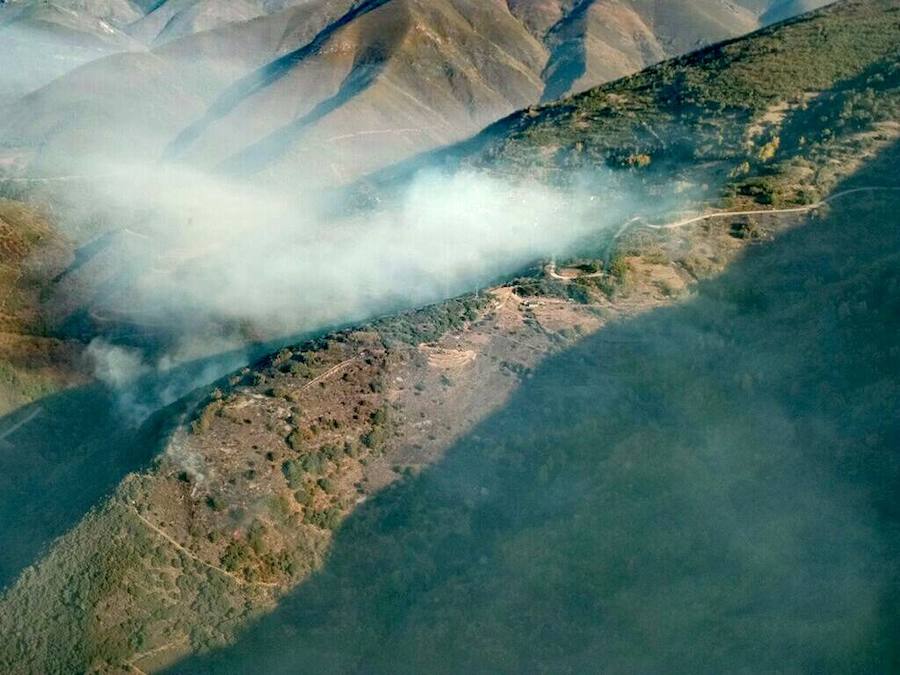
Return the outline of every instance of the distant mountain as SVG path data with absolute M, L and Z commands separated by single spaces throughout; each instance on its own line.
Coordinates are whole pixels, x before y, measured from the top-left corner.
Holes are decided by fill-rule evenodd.
M 0 61 L 3 65 L 0 71 L 0 105 L 11 102 L 84 64 L 113 53 L 140 48 L 139 44 L 122 30 L 113 16 L 128 22 L 141 15 L 125 1 L 116 9 L 110 1 L 106 12 L 79 11 L 63 3 L 33 2 L 0 3 Z
M 171 0 L 160 3 L 62 1 L 47 4 L 23 0 L 0 9 L 2 29 L 20 37 L 50 24 L 66 58 L 35 61 L 33 50 L 20 53 L 23 38 L 3 43 L 21 63 L 39 63 L 40 73 L 21 72 L 10 86 L 0 80 L 7 100 L 85 62 L 118 50 L 130 51 L 78 69 L 13 104 L 0 125 L 0 149 L 37 172 L 59 173 L 82 168 L 90 160 L 156 160 L 164 156 L 223 171 L 337 184 L 426 150 L 465 138 L 491 122 L 531 103 L 555 99 L 640 70 L 650 63 L 755 29 L 767 20 L 810 8 L 811 2 L 692 0 L 543 1 L 407 0 L 247 0 L 226 3 L 215 0 Z

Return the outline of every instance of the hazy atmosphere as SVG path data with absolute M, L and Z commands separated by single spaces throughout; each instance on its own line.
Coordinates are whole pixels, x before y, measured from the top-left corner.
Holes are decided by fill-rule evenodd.
M 900 670 L 897 581 L 900 420 L 898 161 L 900 154 L 900 4 L 895 0 L 239 0 L 0 0 L 0 672 L 14 674 L 315 672 L 885 673 Z

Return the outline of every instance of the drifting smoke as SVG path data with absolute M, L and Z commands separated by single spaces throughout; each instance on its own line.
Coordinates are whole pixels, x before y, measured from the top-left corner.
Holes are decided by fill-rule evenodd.
M 149 371 L 149 367 L 143 360 L 143 356 L 140 351 L 110 344 L 101 338 L 97 338 L 91 342 L 86 351 L 86 356 L 91 361 L 96 378 L 113 388 L 121 388 L 131 384 Z
M 171 320 L 192 324 L 201 319 L 247 321 L 273 332 L 290 332 L 333 321 L 371 315 L 387 306 L 416 304 L 457 293 L 537 258 L 562 250 L 601 224 L 587 216 L 591 201 L 586 195 L 564 194 L 533 182 L 510 182 L 483 174 L 465 172 L 451 175 L 425 172 L 415 180 L 397 204 L 380 211 L 345 219 L 330 220 L 322 214 L 330 207 L 309 193 L 291 197 L 181 171 L 162 174 L 130 170 L 128 182 L 114 181 L 107 201 L 119 211 L 153 212 L 142 224 L 122 231 L 133 243 L 122 248 L 120 261 L 142 272 L 120 291 L 129 301 L 117 311 L 163 313 Z
M 84 351 L 87 365 L 97 379 L 115 393 L 117 412 L 122 421 L 132 427 L 137 427 L 156 410 L 176 402 L 187 393 L 199 385 L 211 382 L 245 364 L 250 356 L 245 350 L 233 350 L 209 359 L 191 360 L 188 354 L 182 353 L 176 356 L 166 353 L 155 359 L 143 350 L 113 344 L 102 338 L 95 338 Z
M 604 230 L 619 226 L 637 207 L 634 194 L 596 174 L 577 187 L 561 191 L 528 179 L 509 179 L 471 170 L 452 173 L 425 170 L 414 178 L 398 199 L 374 211 L 335 218 L 336 205 L 323 196 L 299 189 L 293 194 L 183 168 L 135 165 L 95 168 L 89 173 L 106 176 L 100 189 L 68 196 L 68 202 L 80 200 L 112 225 L 102 255 L 97 255 L 76 273 L 80 293 L 90 298 L 93 316 L 168 334 L 165 351 L 150 356 L 95 347 L 98 377 L 114 386 L 127 388 L 147 367 L 161 373 L 188 361 L 242 347 L 248 339 L 273 340 L 440 300 L 481 287 L 540 259 L 565 252 L 588 237 L 600 238 Z
M 117 402 L 121 416 L 133 426 L 139 425 L 152 411 L 152 407 L 140 401 L 139 391 L 135 384 L 143 377 L 153 372 L 151 366 L 144 361 L 144 356 L 141 351 L 111 344 L 100 337 L 92 341 L 86 350 L 85 355 L 97 379 L 118 393 Z

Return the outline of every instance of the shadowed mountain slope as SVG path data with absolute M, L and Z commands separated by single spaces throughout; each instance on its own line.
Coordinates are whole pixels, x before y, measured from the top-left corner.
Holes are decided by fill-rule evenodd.
M 900 365 L 894 341 L 900 300 L 894 196 L 877 195 L 851 203 L 751 251 L 721 278 L 705 283 L 689 302 L 606 328 L 538 369 L 508 405 L 452 447 L 444 462 L 368 501 L 342 527 L 325 568 L 243 636 L 234 647 L 174 667 L 177 673 L 239 673 L 255 667 L 272 673 L 527 672 L 886 672 L 897 669 L 897 595 L 898 511 L 893 496 L 900 480 L 898 406 Z M 846 186 L 877 183 L 896 160 L 897 149 Z

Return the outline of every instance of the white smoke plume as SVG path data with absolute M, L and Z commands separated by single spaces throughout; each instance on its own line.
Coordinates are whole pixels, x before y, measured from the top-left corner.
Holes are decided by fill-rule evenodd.
M 334 210 L 321 196 L 298 189 L 292 194 L 241 183 L 186 169 L 133 166 L 110 173 L 102 192 L 90 198 L 107 206 L 110 221 L 129 225 L 118 230 L 121 238 L 103 264 L 128 271 L 110 292 L 108 280 L 101 280 L 107 292 L 98 311 L 108 311 L 138 323 L 163 322 L 189 335 L 192 328 L 210 323 L 251 325 L 269 338 L 435 301 L 466 291 L 542 257 L 564 251 L 586 235 L 619 224 L 635 205 L 627 193 L 597 195 L 596 179 L 591 189 L 558 190 L 528 179 L 507 179 L 476 171 L 452 173 L 425 171 L 413 180 L 399 200 L 376 211 L 340 218 L 329 217 Z
M 185 167 L 139 164 L 90 167 L 85 174 L 104 177 L 68 191 L 66 213 L 90 213 L 106 222 L 103 249 L 71 274 L 71 290 L 97 320 L 124 323 L 140 331 L 167 333 L 165 351 L 126 349 L 98 339 L 88 349 L 99 380 L 124 393 L 123 406 L 136 420 L 238 365 L 230 357 L 225 365 L 210 364 L 186 380 L 175 376 L 180 365 L 231 351 L 242 354 L 248 340 L 277 340 L 453 297 L 509 275 L 536 260 L 563 253 L 588 237 L 620 226 L 638 207 L 633 194 L 596 173 L 579 188 L 560 190 L 527 178 L 507 178 L 468 169 L 454 173 L 425 170 L 411 181 L 399 198 L 375 210 L 337 218 L 330 197 L 297 188 L 294 192 L 241 182 Z M 166 381 L 149 401 L 135 390 L 147 386 L 147 374 L 161 374 Z

